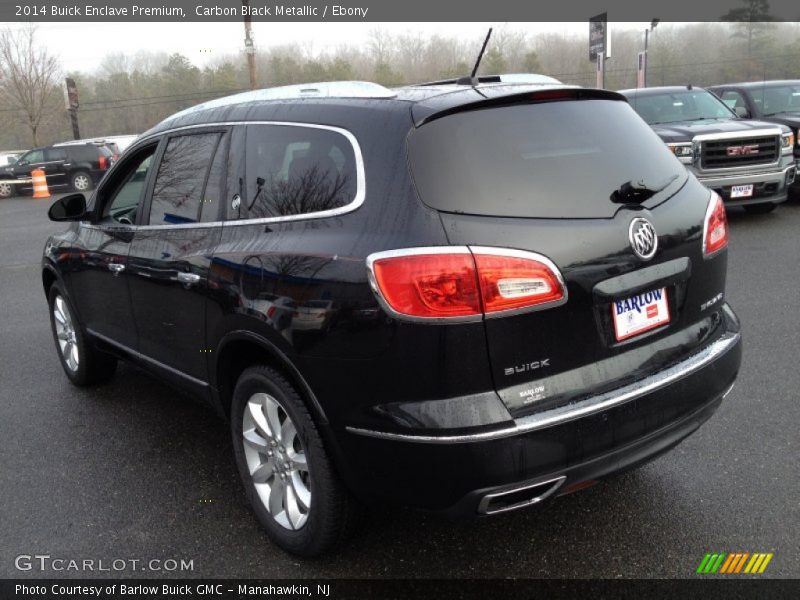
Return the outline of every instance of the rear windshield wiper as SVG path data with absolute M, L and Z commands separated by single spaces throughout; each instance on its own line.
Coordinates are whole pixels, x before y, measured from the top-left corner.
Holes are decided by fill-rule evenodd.
M 645 201 L 666 188 L 680 176 L 676 174 L 669 178 L 657 184 L 652 184 L 648 183 L 643 180 L 637 182 L 629 181 L 624 183 L 616 190 L 611 194 L 610 199 L 614 203 L 629 204 L 638 204 Z

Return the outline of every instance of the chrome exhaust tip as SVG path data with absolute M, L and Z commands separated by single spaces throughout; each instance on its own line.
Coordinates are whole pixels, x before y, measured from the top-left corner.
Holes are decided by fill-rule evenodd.
M 478 505 L 478 514 L 489 515 L 501 513 L 522 508 L 536 504 L 546 499 L 559 489 L 567 479 L 565 475 L 539 482 L 525 484 L 499 491 L 490 493 L 482 497 Z

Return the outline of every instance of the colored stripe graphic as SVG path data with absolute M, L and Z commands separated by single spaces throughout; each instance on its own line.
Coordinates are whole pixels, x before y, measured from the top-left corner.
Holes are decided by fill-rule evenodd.
M 712 554 L 706 554 L 699 566 L 696 572 L 699 573 L 710 574 L 716 573 L 722 564 L 726 556 L 726 553 L 716 553 Z
M 697 568 L 696 573 L 701 574 L 737 574 L 741 573 L 750 574 L 763 574 L 774 555 L 773 553 L 756 553 L 752 554 L 745 552 L 743 553 L 707 553 Z

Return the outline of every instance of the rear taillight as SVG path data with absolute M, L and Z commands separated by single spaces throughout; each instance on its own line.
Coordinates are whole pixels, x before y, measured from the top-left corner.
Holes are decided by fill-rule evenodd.
M 727 246 L 728 242 L 728 228 L 725 208 L 722 198 L 716 193 L 712 191 L 705 217 L 703 235 L 703 253 L 705 257 L 710 257 Z
M 412 320 L 448 320 L 467 321 L 554 306 L 566 302 L 567 292 L 557 267 L 544 256 L 528 252 L 498 248 L 461 246 L 407 249 L 373 254 L 367 260 L 371 284 L 377 296 L 387 310 L 396 316 Z
M 101 155 L 98 160 L 100 170 L 105 170 L 107 167 L 107 160 L 105 156 Z

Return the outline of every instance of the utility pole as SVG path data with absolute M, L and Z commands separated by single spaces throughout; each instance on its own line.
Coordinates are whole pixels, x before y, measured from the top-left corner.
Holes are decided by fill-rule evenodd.
M 74 139 L 76 140 L 80 139 L 80 134 L 77 111 L 79 104 L 77 88 L 75 81 L 71 78 L 66 78 L 64 84 L 65 107 L 70 118 Z
M 242 0 L 244 19 L 245 38 L 244 41 L 247 58 L 250 87 L 251 91 L 257 88 L 255 65 L 255 51 L 252 37 L 251 20 L 249 0 Z
M 648 55 L 648 51 L 649 33 L 653 31 L 661 20 L 657 18 L 652 19 L 650 27 L 645 30 L 645 40 L 643 58 L 640 60 L 642 73 L 641 80 L 642 85 L 639 87 L 647 87 L 647 77 Z

